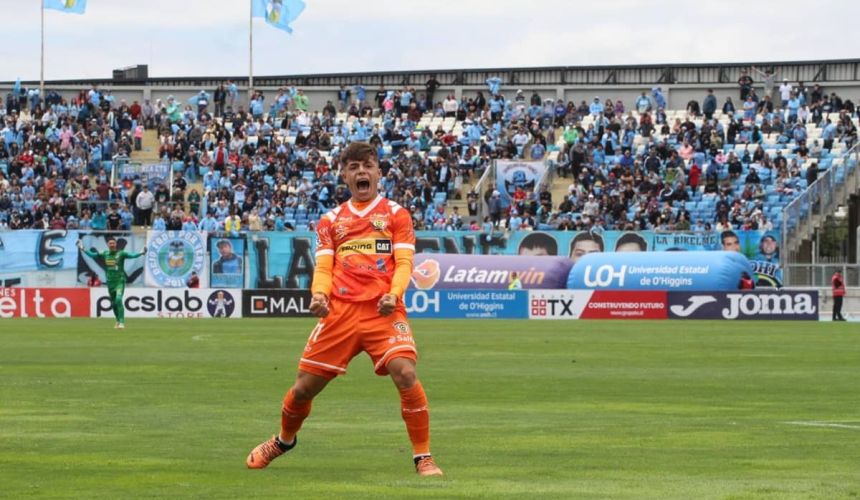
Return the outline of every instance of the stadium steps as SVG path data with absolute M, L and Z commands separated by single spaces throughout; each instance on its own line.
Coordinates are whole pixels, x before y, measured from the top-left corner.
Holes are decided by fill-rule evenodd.
M 158 150 L 160 145 L 156 129 L 149 129 L 144 131 L 144 135 L 142 143 L 142 150 L 133 152 L 131 158 L 133 162 L 148 163 L 158 163 L 160 160 L 158 154 Z

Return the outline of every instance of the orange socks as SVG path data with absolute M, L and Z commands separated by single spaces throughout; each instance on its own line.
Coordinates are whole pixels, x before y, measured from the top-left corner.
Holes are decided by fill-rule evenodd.
M 312 401 L 300 403 L 295 400 L 292 389 L 285 396 L 282 409 L 281 426 L 281 430 L 279 435 L 281 442 L 288 444 L 292 442 L 305 419 L 311 411 Z
M 414 456 L 426 455 L 430 454 L 429 441 L 430 443 L 429 416 L 428 405 L 426 396 L 421 383 L 417 381 L 415 385 L 408 389 L 399 389 L 401 401 L 401 411 L 413 449 Z

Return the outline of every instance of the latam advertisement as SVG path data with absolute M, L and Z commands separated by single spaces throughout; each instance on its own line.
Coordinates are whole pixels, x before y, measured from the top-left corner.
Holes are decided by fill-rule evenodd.
M 668 297 L 669 318 L 676 319 L 779 320 L 808 320 L 817 321 L 819 317 L 818 307 L 819 303 L 818 291 L 763 290 L 765 291 L 749 291 L 742 293 L 670 293 Z
M 90 290 L 81 288 L 0 288 L 0 318 L 73 318 L 82 317 L 86 318 L 90 316 Z
M 164 318 L 187 319 L 218 318 L 240 318 L 242 309 L 242 289 L 175 289 L 127 288 L 123 300 L 126 318 Z M 92 318 L 113 317 L 113 307 L 106 288 L 91 288 L 90 314 Z
M 572 264 L 569 259 L 562 257 L 532 257 L 527 259 L 517 256 L 504 256 L 490 255 L 477 258 L 452 254 L 417 254 L 410 287 L 420 290 L 443 289 L 478 290 L 508 289 L 516 277 L 525 289 L 564 289 Z
M 573 267 L 567 281 L 567 288 L 574 289 L 645 290 L 664 291 L 722 291 L 737 290 L 739 282 L 744 275 L 751 277 L 755 274 L 750 263 L 742 254 L 726 251 L 705 252 L 609 254 L 596 253 L 585 255 Z

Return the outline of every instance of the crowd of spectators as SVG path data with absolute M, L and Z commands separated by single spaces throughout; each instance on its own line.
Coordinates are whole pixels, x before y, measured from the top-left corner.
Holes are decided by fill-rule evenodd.
M 244 107 L 233 81 L 183 102 L 171 97 L 151 103 L 116 101 L 109 91 L 94 87 L 68 102 L 53 92 L 42 99 L 37 90 L 14 92 L 3 102 L 0 140 L 0 214 L 0 229 L 42 228 L 127 229 L 134 225 L 164 229 L 196 229 L 222 231 L 311 229 L 321 213 L 350 197 L 338 174 L 338 152 L 351 141 L 367 141 L 378 148 L 383 175 L 379 192 L 412 211 L 417 229 L 578 229 L 599 228 L 675 230 L 772 227 L 762 206 L 772 192 L 790 196 L 813 178 L 811 165 L 838 142 L 850 147 L 857 139 L 855 104 L 819 87 L 785 83 L 757 95 L 751 77 L 743 75 L 739 110 L 729 98 L 720 109 L 711 90 L 701 102 L 690 101 L 683 117 L 666 109 L 666 98 L 659 86 L 637 97 L 628 111 L 623 101 L 564 102 L 518 91 L 505 98 L 498 78 L 487 80 L 487 89 L 459 99 L 436 92 L 442 85 L 433 77 L 419 87 L 365 89 L 362 85 L 341 88 L 336 101 L 312 111 L 302 89 L 284 88 L 271 95 L 256 91 Z M 476 221 L 481 195 L 463 190 L 496 158 L 552 159 L 560 176 L 570 178 L 568 195 L 554 203 L 548 186 L 517 190 L 509 207 L 490 189 L 484 193 L 489 209 L 486 220 Z M 140 147 L 144 128 L 157 130 L 160 155 L 174 173 L 170 182 L 150 187 L 145 179 L 128 178 L 114 185 L 104 162 L 128 156 Z M 695 221 L 683 203 L 713 197 L 714 212 Z M 466 214 L 446 206 L 449 196 L 467 199 Z M 788 157 L 768 155 L 767 141 L 792 150 Z M 821 128 L 820 140 L 808 144 L 806 123 Z M 723 146 L 737 144 L 749 145 L 739 156 Z

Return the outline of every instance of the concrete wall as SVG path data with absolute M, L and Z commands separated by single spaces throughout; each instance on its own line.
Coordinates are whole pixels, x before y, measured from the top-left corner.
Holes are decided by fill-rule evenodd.
M 535 90 L 545 99 L 562 99 L 578 103 L 583 100 L 590 102 L 597 95 L 602 101 L 622 99 L 627 110 L 632 109 L 634 102 L 643 90 L 650 93 L 651 86 L 632 85 L 580 86 L 573 85 L 561 86 L 502 86 L 502 93 L 509 98 L 514 98 L 517 89 L 522 89 L 528 99 Z M 685 109 L 688 102 L 693 99 L 702 102 L 708 88 L 713 88 L 721 106 L 727 96 L 731 96 L 739 109 L 737 84 L 697 85 L 690 84 L 660 85 L 666 95 L 670 109 Z M 166 86 L 123 86 L 117 87 L 101 86 L 102 90 L 110 88 L 118 103 L 123 98 L 130 104 L 135 100 L 143 103 L 145 98 L 166 100 L 169 94 L 184 102 L 202 89 L 185 86 L 170 87 Z M 840 97 L 860 103 L 860 82 L 820 82 L 821 87 L 828 92 L 836 92 Z M 336 104 L 338 87 L 304 87 L 305 94 L 309 96 L 311 109 L 318 110 L 329 100 Z M 434 100 L 439 101 L 452 92 L 458 99 L 462 95 L 473 98 L 480 89 L 488 97 L 487 86 L 446 86 L 437 90 Z M 90 88 L 81 86 L 49 86 L 47 90 L 57 90 L 67 99 L 75 98 L 80 90 Z M 269 103 L 277 93 L 277 87 L 256 87 L 265 93 Z M 247 88 L 240 88 L 240 104 L 247 108 Z M 370 85 L 367 89 L 368 99 L 372 99 L 378 87 Z M 11 90 L 11 86 L 0 86 L 3 97 Z M 423 92 L 423 86 L 415 86 L 419 94 Z M 215 88 L 204 88 L 211 94 Z M 761 96 L 761 87 L 757 86 L 757 91 Z M 391 90 L 397 87 L 387 86 Z

